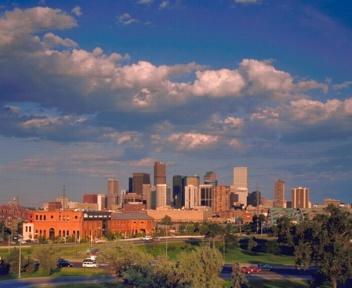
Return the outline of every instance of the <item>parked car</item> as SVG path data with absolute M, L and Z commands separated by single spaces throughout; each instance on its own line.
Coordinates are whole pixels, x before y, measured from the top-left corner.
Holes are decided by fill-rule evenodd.
M 151 241 L 153 238 L 150 236 L 147 235 L 143 237 L 143 240 L 146 241 Z
M 262 271 L 261 268 L 260 268 L 257 266 L 243 266 L 245 267 L 241 267 L 241 272 L 246 274 L 257 273 L 261 272 Z
M 57 267 L 60 268 L 67 267 L 71 267 L 73 266 L 68 260 L 61 258 L 60 257 L 57 261 Z
M 269 264 L 265 264 L 267 263 L 263 264 L 258 264 L 258 267 L 263 271 L 270 271 L 274 268 Z
M 84 259 L 82 263 L 82 267 L 89 268 L 94 268 L 98 267 L 97 263 L 91 259 Z

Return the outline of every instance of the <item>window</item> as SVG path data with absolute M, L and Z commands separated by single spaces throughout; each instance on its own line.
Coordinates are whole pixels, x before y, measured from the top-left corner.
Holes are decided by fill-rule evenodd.
M 67 236 L 69 236 L 69 230 L 67 230 L 66 233 Z
M 38 215 L 36 215 L 36 220 L 38 220 Z
M 29 229 L 30 234 L 32 231 L 31 230 L 31 226 L 28 227 Z
M 40 215 L 40 220 L 42 220 L 42 215 Z
M 78 216 L 76 214 L 75 219 L 78 219 Z
M 25 226 L 25 232 L 28 232 L 28 226 Z
M 43 216 L 44 220 L 46 220 L 46 215 Z
M 51 219 L 53 219 L 53 215 L 51 215 Z

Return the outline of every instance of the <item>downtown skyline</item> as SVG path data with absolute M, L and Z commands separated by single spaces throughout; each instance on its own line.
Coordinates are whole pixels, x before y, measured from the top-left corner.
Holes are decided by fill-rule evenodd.
M 349 202 L 352 171 L 352 55 L 352 4 L 347 1 L 278 1 L 260 0 L 184 1 L 130 0 L 126 1 L 28 1 L 24 4 L 1 0 L 0 14 L 0 202 L 5 202 L 17 195 L 23 204 L 35 206 L 60 194 L 64 184 L 71 199 L 80 199 L 85 192 L 106 192 L 106 179 L 111 176 L 119 179 L 122 188 L 128 188 L 128 177 L 134 172 L 153 173 L 153 163 L 159 160 L 167 164 L 167 183 L 171 184 L 172 175 L 203 175 L 211 169 L 217 173 L 220 184 L 231 184 L 233 166 L 247 166 L 249 170 L 249 192 L 259 187 L 265 197 L 272 198 L 275 181 L 280 178 L 286 182 L 287 191 L 294 186 L 309 186 L 312 202 L 321 202 L 326 196 Z

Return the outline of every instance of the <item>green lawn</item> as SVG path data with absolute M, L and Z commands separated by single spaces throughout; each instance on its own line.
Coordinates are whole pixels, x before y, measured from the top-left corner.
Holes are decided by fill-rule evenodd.
M 84 268 L 68 267 L 64 267 L 66 268 L 62 268 L 57 272 L 56 272 L 52 275 L 53 277 L 70 276 L 100 276 L 107 275 L 107 273 L 104 269 L 98 268 Z
M 260 263 L 276 264 L 289 265 L 293 265 L 294 263 L 294 258 L 291 256 L 282 255 L 278 255 L 266 253 L 250 253 L 247 251 L 240 248 L 236 248 L 234 249 L 228 250 L 226 254 L 225 255 L 225 262 L 228 263 L 238 262 L 241 263 L 249 263 L 253 264 Z
M 270 280 L 260 280 L 256 281 L 253 281 L 249 283 L 249 287 L 252 288 L 308 288 L 309 286 L 307 282 L 306 281 L 302 281 L 278 280 L 274 280 L 268 281 Z

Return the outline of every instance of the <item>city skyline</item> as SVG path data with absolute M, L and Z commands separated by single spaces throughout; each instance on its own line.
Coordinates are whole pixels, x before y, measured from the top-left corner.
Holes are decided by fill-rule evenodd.
M 285 180 L 287 200 L 290 189 L 297 186 L 309 187 L 309 197 L 313 203 L 329 197 L 350 203 L 352 134 L 352 55 L 352 4 L 348 1 L 274 1 L 270 0 L 246 1 L 228 0 L 220 1 L 141 1 L 137 0 L 125 1 L 29 1 L 23 3 L 3 1 L 0 6 L 0 154 L 0 202 L 5 203 L 16 195 L 24 205 L 36 206 L 61 194 L 64 184 L 69 197 L 79 200 L 85 193 L 106 192 L 106 178 L 115 177 L 123 188 L 128 189 L 128 177 L 137 172 L 153 174 L 153 165 L 156 160 L 167 164 L 166 181 L 171 187 L 172 175 L 203 175 L 209 171 L 215 171 L 219 184 L 231 185 L 234 167 L 248 166 L 249 193 L 258 189 L 265 198 L 272 198 L 275 180 Z

